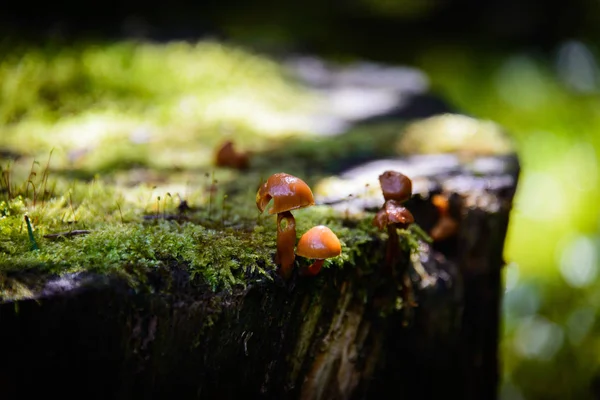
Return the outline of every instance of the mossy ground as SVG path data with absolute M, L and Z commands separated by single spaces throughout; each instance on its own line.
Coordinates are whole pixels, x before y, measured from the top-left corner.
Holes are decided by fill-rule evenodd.
M 311 94 L 298 85 L 274 62 L 243 50 L 214 43 L 157 45 L 129 43 L 117 45 L 89 45 L 66 49 L 29 49 L 6 59 L 0 65 L 3 104 L 0 110 L 0 184 L 0 298 L 19 297 L 16 282 L 10 278 L 25 270 L 56 274 L 86 270 L 102 272 L 142 271 L 176 263 L 215 290 L 244 285 L 249 277 L 264 275 L 275 268 L 275 216 L 258 214 L 254 197 L 259 184 L 274 172 L 286 172 L 303 178 L 309 185 L 356 162 L 390 154 L 390 141 L 396 137 L 400 125 L 391 123 L 358 128 L 334 138 L 321 138 L 283 126 L 266 132 L 256 115 L 277 115 L 310 107 Z M 329 260 L 326 266 L 352 265 L 360 244 L 382 235 L 371 226 L 372 214 L 366 213 L 351 220 L 323 205 L 295 211 L 298 236 L 318 223 L 328 225 L 342 240 L 342 256 Z M 239 171 L 212 166 L 215 148 L 227 138 L 233 139 L 238 149 L 252 151 L 250 170 Z M 88 234 L 50 239 L 43 235 L 87 229 Z M 37 250 L 33 250 L 24 219 L 27 214 L 32 222 Z M 183 199 L 191 209 L 179 210 Z

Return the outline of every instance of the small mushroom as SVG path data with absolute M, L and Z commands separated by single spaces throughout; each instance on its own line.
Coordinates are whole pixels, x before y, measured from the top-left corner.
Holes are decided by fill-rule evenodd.
M 226 141 L 218 150 L 215 157 L 215 165 L 223 167 L 229 167 L 242 170 L 249 168 L 249 157 L 248 153 L 244 152 L 239 152 L 235 150 L 233 141 Z
M 442 241 L 456 234 L 458 230 L 458 222 L 450 215 L 448 199 L 442 195 L 437 194 L 432 197 L 432 204 L 438 209 L 440 217 L 437 222 L 430 231 L 430 237 L 435 241 Z
M 320 225 L 312 228 L 303 235 L 298 242 L 296 254 L 303 257 L 316 260 L 301 274 L 305 275 L 312 276 L 319 274 L 325 259 L 335 257 L 341 255 L 341 245 L 337 236 L 326 226 Z
M 376 226 L 381 230 L 385 229 L 385 227 L 394 226 L 398 228 L 405 228 L 414 222 L 414 218 L 411 212 L 400 204 L 400 202 L 395 200 L 387 200 L 374 218 L 373 223 Z
M 405 175 L 396 171 L 388 170 L 379 176 L 380 184 L 385 202 L 373 220 L 373 225 L 377 226 L 380 230 L 387 228 L 389 237 L 386 257 L 388 268 L 392 268 L 399 254 L 399 240 L 397 228 L 405 228 L 415 221 L 411 212 L 400 204 L 408 200 L 412 195 L 412 181 Z
M 388 235 L 388 242 L 386 254 L 386 261 L 389 269 L 391 270 L 395 264 L 399 255 L 400 250 L 399 245 L 399 238 L 397 228 L 404 229 L 414 222 L 414 218 L 408 209 L 400 205 L 400 202 L 393 200 L 387 200 L 377 214 L 373 220 L 373 225 L 378 227 L 381 230 L 387 229 Z
M 384 204 L 373 219 L 373 225 L 378 227 L 380 230 L 387 229 L 388 235 L 388 241 L 386 249 L 386 268 L 393 276 L 395 271 L 394 267 L 397 263 L 400 256 L 399 237 L 397 229 L 402 229 L 407 227 L 414 222 L 414 218 L 411 212 L 400 204 L 408 200 L 412 195 L 412 182 L 407 176 L 395 171 L 386 171 L 378 177 L 385 201 Z M 406 304 L 412 305 L 414 303 L 410 300 L 412 292 L 412 285 L 407 270 L 402 270 L 402 280 L 401 280 L 403 300 Z
M 404 202 L 410 199 L 412 195 L 412 181 L 407 176 L 395 171 L 386 171 L 379 176 L 380 185 L 385 200 L 395 200 L 399 202 Z
M 280 266 L 279 272 L 285 279 L 289 279 L 295 258 L 294 249 L 296 238 L 295 219 L 290 211 L 315 204 L 313 195 L 309 186 L 302 180 L 294 176 L 284 173 L 276 173 L 269 177 L 265 183 L 258 190 L 256 196 L 256 203 L 257 207 L 262 214 L 271 200 L 273 200 L 273 205 L 269 211 L 269 214 L 277 214 L 277 250 L 275 262 Z

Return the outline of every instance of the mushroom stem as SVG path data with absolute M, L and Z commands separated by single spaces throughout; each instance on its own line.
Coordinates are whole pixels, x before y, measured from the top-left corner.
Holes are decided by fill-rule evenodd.
M 314 276 L 318 274 L 322 268 L 324 263 L 324 259 L 316 259 L 308 268 L 301 273 L 302 276 Z
M 386 258 L 386 267 L 388 268 L 388 272 L 397 283 L 398 280 L 395 266 L 397 265 L 400 256 L 399 237 L 396 226 L 390 223 L 387 228 L 389 238 L 388 240 Z M 400 282 L 402 289 L 402 298 L 405 309 L 406 317 L 410 312 L 410 308 L 417 306 L 413 300 L 412 283 L 406 267 L 403 265 L 400 271 Z
M 400 250 L 399 247 L 399 238 L 396 226 L 394 224 L 390 224 L 387 226 L 388 236 L 388 241 L 386 251 L 386 265 L 389 273 L 394 275 L 394 266 L 398 259 Z
M 275 262 L 280 266 L 278 273 L 286 280 L 290 278 L 295 258 L 294 249 L 296 241 L 296 237 L 295 220 L 291 212 L 287 211 L 277 214 L 277 249 Z

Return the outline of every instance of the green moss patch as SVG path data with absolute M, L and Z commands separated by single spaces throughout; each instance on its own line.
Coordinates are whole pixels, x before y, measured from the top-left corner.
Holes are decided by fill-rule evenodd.
M 285 172 L 298 176 L 311 185 L 353 163 L 390 155 L 401 124 L 379 124 L 356 128 L 338 137 L 324 138 L 286 128 L 267 132 L 259 129 L 258 114 L 276 116 L 311 105 L 311 94 L 290 78 L 276 62 L 240 49 L 209 42 L 205 43 L 157 45 L 149 44 L 87 45 L 52 52 L 40 47 L 9 55 L 0 65 L 0 84 L 3 90 L 0 117 L 0 260 L 0 298 L 27 297 L 27 288 L 19 284 L 18 277 L 23 271 L 54 275 L 82 271 L 122 274 L 141 281 L 146 272 L 176 265 L 188 271 L 192 279 L 219 290 L 245 286 L 252 279 L 271 279 L 269 272 L 275 270 L 275 216 L 259 214 L 254 202 L 257 188 L 272 173 Z M 325 223 L 337 234 L 343 245 L 342 256 L 327 261 L 324 268 L 355 265 L 363 244 L 386 237 L 371 225 L 372 213 L 349 217 L 323 205 L 295 211 L 298 237 L 313 226 Z M 238 149 L 251 152 L 250 170 L 242 171 L 213 167 L 214 149 L 228 137 L 234 140 Z M 29 216 L 38 250 L 33 250 L 24 217 Z M 416 248 L 416 240 L 407 240 L 407 249 Z M 311 262 L 298 257 L 298 264 Z

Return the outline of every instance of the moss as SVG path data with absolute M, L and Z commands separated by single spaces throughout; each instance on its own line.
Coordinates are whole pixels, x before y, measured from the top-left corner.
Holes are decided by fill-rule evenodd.
M 31 298 L 33 293 L 29 287 L 18 281 L 14 280 L 9 280 L 4 277 L 0 276 L 0 291 L 1 297 L 16 300 Z
M 1 298 L 19 298 L 18 275 L 24 271 L 53 275 L 84 271 L 123 274 L 133 283 L 144 283 L 147 273 L 177 266 L 189 272 L 191 279 L 216 291 L 246 286 L 253 279 L 264 280 L 275 267 L 275 216 L 259 215 L 254 202 L 257 186 L 271 174 L 283 171 L 303 178 L 310 186 L 354 163 L 391 154 L 389 145 L 398 134 L 401 124 L 388 123 L 357 127 L 336 138 L 319 138 L 285 129 L 277 136 L 267 135 L 233 116 L 223 118 L 241 150 L 253 150 L 250 169 L 244 172 L 212 167 L 212 151 L 222 139 L 222 129 L 205 113 L 182 117 L 179 101 L 190 96 L 217 102 L 254 93 L 253 100 L 268 108 L 274 116 L 282 107 L 281 98 L 300 108 L 311 96 L 288 78 L 275 62 L 233 47 L 208 42 L 195 45 L 175 44 L 164 46 L 132 43 L 70 48 L 52 55 L 39 48 L 8 57 L 0 65 L 0 81 L 5 86 L 12 82 L 19 90 L 13 93 L 0 121 L 0 150 L 7 148 L 18 155 L 11 160 L 0 160 L 0 254 Z M 371 225 L 372 214 L 367 213 L 352 220 L 323 205 L 295 211 L 298 236 L 319 223 L 329 226 L 342 241 L 342 256 L 325 261 L 325 268 L 351 267 L 360 263 L 363 244 L 386 238 Z M 39 250 L 32 251 L 23 216 L 30 216 Z M 89 234 L 51 239 L 44 235 L 87 229 Z M 231 72 L 238 65 L 244 65 L 244 75 Z M 307 265 L 311 261 L 298 257 L 298 264 Z M 189 209 L 178 209 L 184 199 Z M 417 247 L 408 239 L 409 248 Z
M 287 77 L 283 68 L 274 61 L 234 46 L 204 40 L 195 44 L 183 43 L 159 44 L 127 42 L 113 44 L 85 43 L 57 49 L 50 45 L 20 50 L 6 50 L 0 65 L 0 146 L 6 146 L 18 153 L 41 157 L 52 147 L 56 147 L 55 166 L 62 168 L 75 166 L 89 170 L 105 170 L 113 166 L 115 150 L 132 155 L 139 152 L 139 147 L 147 146 L 146 162 L 165 167 L 181 162 L 176 152 L 170 157 L 148 156 L 167 147 L 182 151 L 212 149 L 225 129 L 233 133 L 243 145 L 251 144 L 254 136 L 267 133 L 262 124 L 270 113 L 273 118 L 309 105 L 312 95 Z M 208 165 L 210 160 L 196 157 L 190 166 Z M 208 131 L 216 131 L 211 136 L 203 135 Z
M 514 144 L 509 136 L 499 125 L 492 121 L 480 120 L 460 114 L 442 114 L 411 123 L 405 128 L 405 132 L 395 144 L 398 153 L 412 154 L 435 153 L 459 153 L 473 155 L 479 154 L 484 155 L 511 154 L 515 149 Z
M 127 267 L 138 275 L 175 263 L 189 270 L 191 277 L 207 284 L 214 290 L 244 286 L 250 277 L 259 278 L 277 267 L 273 263 L 276 229 L 274 216 L 266 215 L 258 216 L 254 203 L 254 190 L 239 190 L 226 196 L 220 188 L 211 196 L 201 191 L 190 194 L 187 198 L 193 209 L 181 214 L 177 209 L 178 201 L 171 195 L 154 196 L 156 189 L 141 186 L 127 191 L 97 180 L 91 183 L 73 182 L 64 194 L 38 200 L 33 206 L 32 190 L 26 198 L 22 185 L 13 191 L 15 198 L 0 201 L 0 233 L 8 239 L 0 243 L 0 273 L 11 275 L 21 270 L 34 268 L 49 275 L 83 271 L 106 273 L 118 272 Z M 327 224 L 338 236 L 342 244 L 342 256 L 325 261 L 324 268 L 356 265 L 362 246 L 366 243 L 385 236 L 371 226 L 372 214 L 368 213 L 349 227 L 343 217 L 327 206 L 315 206 L 295 211 L 298 235 L 319 224 Z M 23 215 L 29 215 L 34 227 L 34 234 L 41 249 L 32 252 L 23 219 Z M 91 232 L 86 235 L 48 239 L 43 235 L 59 232 L 67 232 L 74 229 L 86 229 Z M 307 265 L 312 261 L 298 257 L 299 264 Z M 243 177 L 242 182 L 253 178 Z M 2 297 L 13 297 L 6 293 Z

